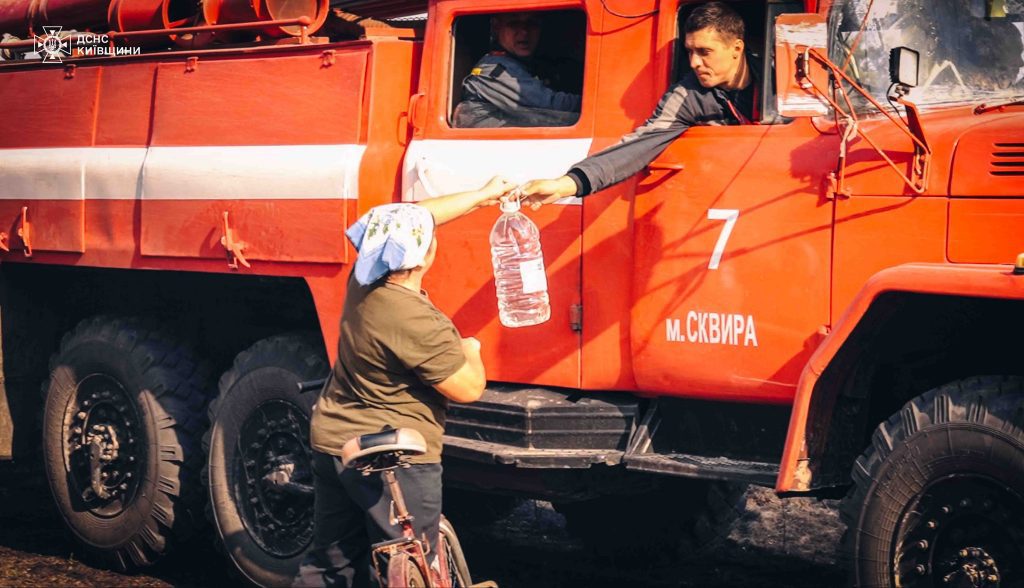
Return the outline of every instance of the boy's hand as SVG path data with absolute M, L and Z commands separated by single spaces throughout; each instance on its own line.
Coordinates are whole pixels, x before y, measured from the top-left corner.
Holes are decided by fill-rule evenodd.
M 491 206 L 499 203 L 501 197 L 506 195 L 517 187 L 514 183 L 501 176 L 495 176 L 482 188 L 479 191 L 483 198 L 479 206 Z

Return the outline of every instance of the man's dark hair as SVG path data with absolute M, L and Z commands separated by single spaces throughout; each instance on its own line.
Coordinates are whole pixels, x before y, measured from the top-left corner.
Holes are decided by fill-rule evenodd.
M 714 1 L 699 6 L 690 13 L 684 24 L 684 33 L 688 34 L 710 28 L 715 30 L 728 41 L 736 39 L 744 39 L 745 29 L 744 22 L 737 12 L 723 2 Z

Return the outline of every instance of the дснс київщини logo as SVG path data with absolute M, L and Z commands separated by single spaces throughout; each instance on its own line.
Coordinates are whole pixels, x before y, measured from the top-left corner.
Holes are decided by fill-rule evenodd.
M 34 35 L 35 45 L 35 50 L 41 57 L 43 62 L 62 62 L 64 57 L 70 57 L 71 53 L 69 39 L 66 37 L 60 37 L 63 26 L 43 26 L 44 33 L 42 36 Z
M 64 58 L 121 56 L 141 54 L 141 46 L 114 46 L 111 34 L 69 31 L 66 35 L 61 35 L 63 26 L 43 26 L 44 34 L 40 36 L 35 36 L 34 50 L 41 58 L 43 62 L 49 62 L 62 63 Z

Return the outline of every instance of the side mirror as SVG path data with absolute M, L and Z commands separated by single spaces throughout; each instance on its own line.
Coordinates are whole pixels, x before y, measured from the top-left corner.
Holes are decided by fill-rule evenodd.
M 890 55 L 890 81 L 903 87 L 909 89 L 917 86 L 919 82 L 919 68 L 920 56 L 919 52 L 906 47 L 896 47 L 891 50 Z
M 830 108 L 814 90 L 815 85 L 823 92 L 828 90 L 828 72 L 823 68 L 810 66 L 810 60 L 806 59 L 806 53 L 813 49 L 827 54 L 827 28 L 824 16 L 817 14 L 781 14 L 775 21 L 775 65 L 777 98 L 779 115 L 791 118 L 821 116 L 830 113 Z

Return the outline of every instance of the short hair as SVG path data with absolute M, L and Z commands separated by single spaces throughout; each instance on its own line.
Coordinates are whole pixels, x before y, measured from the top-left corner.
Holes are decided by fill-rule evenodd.
M 526 16 L 539 25 L 541 21 L 540 17 L 536 13 L 536 11 L 514 11 L 512 12 L 505 12 L 493 14 L 491 17 L 491 21 L 492 27 L 498 25 L 503 25 L 509 19 L 515 16 L 520 15 Z
M 717 1 L 713 1 L 699 6 L 690 13 L 684 24 L 684 33 L 688 34 L 710 28 L 715 30 L 727 40 L 744 39 L 745 31 L 744 21 L 735 10 L 725 3 Z

